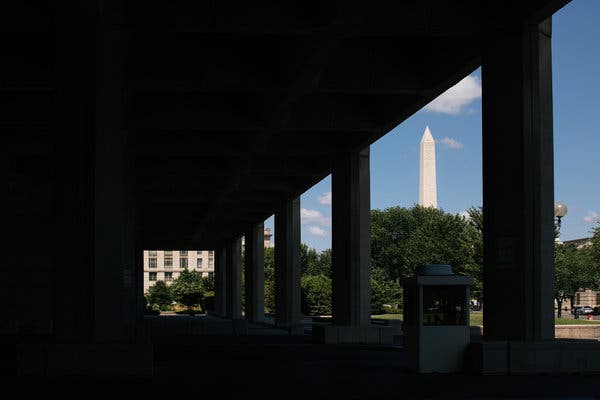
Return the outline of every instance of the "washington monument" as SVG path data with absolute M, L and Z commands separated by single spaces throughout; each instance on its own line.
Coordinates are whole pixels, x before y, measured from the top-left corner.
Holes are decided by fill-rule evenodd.
M 436 170 L 435 151 L 435 142 L 427 125 L 420 143 L 420 175 L 419 198 L 419 205 L 425 207 L 430 207 L 437 208 Z

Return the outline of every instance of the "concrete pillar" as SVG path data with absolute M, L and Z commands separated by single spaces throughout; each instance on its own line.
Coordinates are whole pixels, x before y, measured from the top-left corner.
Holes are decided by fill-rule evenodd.
M 338 158 L 334 164 L 332 176 L 332 242 L 333 312 L 334 324 L 344 326 L 366 326 L 370 324 L 370 151 L 368 147 L 364 151 L 344 155 Z
M 112 4 L 105 12 L 97 26 L 96 51 L 97 58 L 96 69 L 97 94 L 96 99 L 96 120 L 94 166 L 94 219 L 95 223 L 94 236 L 94 336 L 96 341 L 119 341 L 131 339 L 135 330 L 133 326 L 136 316 L 136 294 L 134 271 L 140 265 L 135 261 L 134 188 L 133 182 L 134 164 L 129 149 L 131 139 L 123 120 L 123 89 L 124 57 L 127 41 L 120 28 L 115 26 L 111 9 L 117 5 Z
M 227 246 L 226 257 L 225 275 L 226 281 L 226 317 L 234 320 L 242 318 L 242 296 L 241 273 L 241 239 L 239 237 L 230 241 Z
M 152 345 L 139 341 L 141 314 L 141 288 L 134 276 L 139 265 L 136 261 L 136 252 L 133 168 L 129 142 L 130 137 L 123 122 L 123 77 L 128 34 L 122 30 L 120 1 L 103 1 L 103 7 L 64 4 L 56 9 L 56 53 L 54 70 L 56 74 L 56 126 L 51 131 L 54 139 L 53 192 L 53 228 L 50 239 L 53 246 L 52 295 L 42 300 L 52 304 L 53 311 L 50 325 L 52 340 L 19 345 L 16 352 L 17 373 L 27 375 L 110 375 L 153 374 Z
M 553 143 L 551 61 L 551 19 L 537 25 L 529 25 L 520 30 L 498 34 L 486 42 L 482 68 L 483 94 L 483 199 L 485 220 L 484 227 L 484 336 L 486 340 L 540 341 L 554 338 L 553 281 Z
M 299 261 L 300 249 L 300 199 L 296 198 L 283 204 L 280 209 L 276 211 L 275 218 L 275 325 L 280 328 L 286 329 L 292 334 L 303 334 L 300 312 L 300 265 Z
M 51 302 L 53 309 L 50 325 L 53 339 L 59 342 L 89 342 L 93 336 L 94 280 L 94 210 L 94 172 L 93 157 L 95 134 L 94 120 L 96 88 L 94 71 L 96 59 L 96 20 L 93 16 L 79 15 L 72 10 L 61 10 L 57 15 L 56 56 L 56 81 L 57 85 L 56 106 L 56 127 L 54 135 L 55 158 L 53 168 L 54 175 L 52 235 L 48 238 L 52 241 L 52 295 Z
M 226 317 L 226 294 L 227 290 L 226 285 L 226 257 L 227 251 L 225 247 L 220 247 L 215 250 L 215 262 L 214 275 L 215 307 L 214 311 L 215 315 L 222 317 Z
M 264 322 L 264 222 L 255 225 L 245 233 L 245 305 L 246 319 L 250 322 Z
M 121 11 L 119 1 L 106 1 L 101 12 L 94 8 L 60 8 L 57 26 L 57 127 L 55 135 L 56 158 L 54 168 L 56 186 L 54 204 L 54 263 L 52 332 L 58 342 L 99 342 L 132 341 L 140 331 L 142 290 L 135 275 L 140 266 L 136 259 L 142 255 L 136 252 L 135 227 L 134 158 L 130 150 L 131 136 L 123 123 L 124 96 L 123 77 L 128 38 L 118 24 Z

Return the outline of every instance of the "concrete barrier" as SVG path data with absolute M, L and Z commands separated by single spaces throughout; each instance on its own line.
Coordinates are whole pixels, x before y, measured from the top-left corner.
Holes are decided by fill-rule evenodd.
M 584 325 L 555 325 L 555 337 L 558 339 L 587 339 L 600 340 L 600 324 L 588 324 Z
M 600 324 L 584 324 L 580 325 L 555 325 L 555 339 L 577 339 L 600 340 Z M 483 331 L 483 326 L 471 326 L 471 341 L 478 341 L 482 339 Z

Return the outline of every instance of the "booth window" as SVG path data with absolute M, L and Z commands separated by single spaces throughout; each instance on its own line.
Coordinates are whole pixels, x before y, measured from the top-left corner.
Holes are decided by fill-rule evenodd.
M 464 287 L 448 286 L 423 286 L 423 325 L 429 326 L 436 325 L 466 325 L 466 295 Z

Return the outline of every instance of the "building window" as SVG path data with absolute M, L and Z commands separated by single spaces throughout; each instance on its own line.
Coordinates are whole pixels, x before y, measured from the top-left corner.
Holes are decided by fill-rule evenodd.
M 157 251 L 149 251 L 149 256 L 152 257 L 156 257 L 157 255 Z
M 580 293 L 576 293 L 576 304 L 580 304 L 581 302 L 581 297 Z
M 157 281 L 157 273 L 155 272 L 150 272 L 149 275 L 149 281 Z
M 166 258 L 165 256 L 164 263 L 164 267 L 167 268 L 172 268 L 173 264 L 173 259 L 170 257 Z
M 170 282 L 174 279 L 173 278 L 172 272 L 165 272 L 165 280 L 166 282 Z
M 600 305 L 600 292 L 596 292 L 596 305 Z
M 208 264 L 208 268 L 213 268 L 214 266 L 214 261 L 211 259 L 209 259 Z
M 172 257 L 173 255 L 173 251 L 164 251 L 165 258 L 166 257 Z
M 204 251 L 197 251 L 197 255 L 202 255 L 202 252 Z
M 188 267 L 188 259 L 186 258 L 180 258 L 180 268 L 182 268 L 183 269 Z
M 203 259 L 202 258 L 198 258 L 197 261 L 197 268 L 202 268 Z
M 188 251 L 180 251 L 180 255 L 182 256 L 186 256 L 188 255 Z
M 149 268 L 157 268 L 157 259 L 155 258 L 149 258 Z
M 208 254 L 209 252 L 209 257 L 213 257 L 214 255 L 214 251 L 209 251 Z

